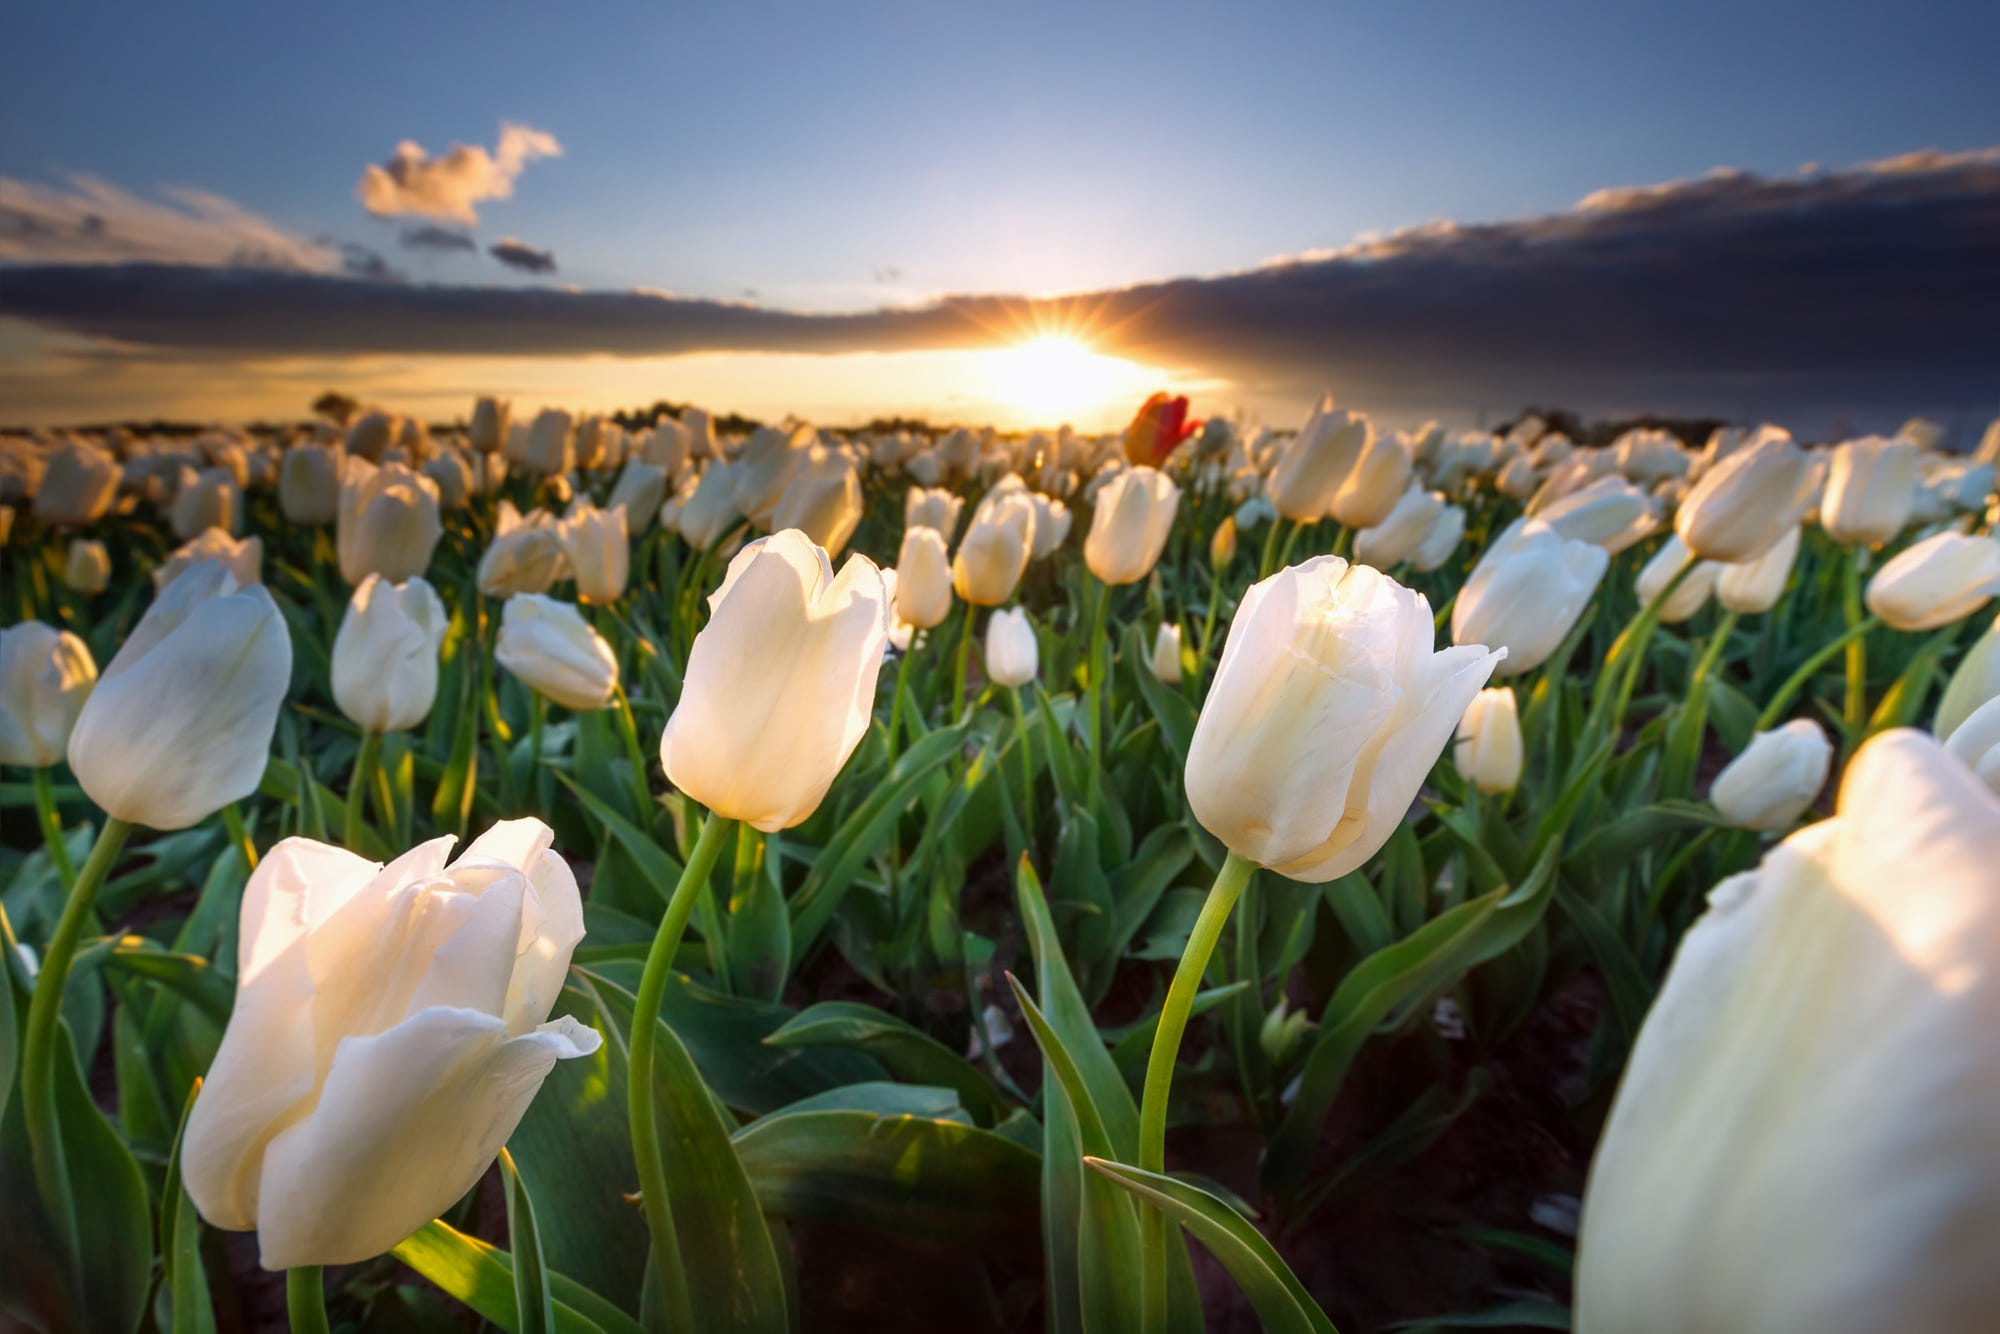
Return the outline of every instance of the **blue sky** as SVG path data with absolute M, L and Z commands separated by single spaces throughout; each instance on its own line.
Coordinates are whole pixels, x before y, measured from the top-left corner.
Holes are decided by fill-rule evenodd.
M 72 1 L 10 10 L 8 77 L 0 83 L 0 175 L 34 183 L 82 171 L 143 195 L 172 184 L 212 191 L 296 234 L 369 245 L 419 282 L 525 282 L 476 253 L 441 257 L 398 250 L 402 222 L 370 218 L 354 196 L 359 173 L 407 138 L 436 154 L 455 142 L 491 146 L 503 120 L 559 138 L 563 155 L 527 164 L 511 197 L 480 206 L 480 244 L 510 235 L 558 257 L 557 282 L 593 288 L 643 287 L 806 310 L 856 310 L 962 292 L 1056 293 L 1231 271 L 1439 218 L 1473 222 L 1560 213 L 1597 188 L 1684 179 L 1723 165 L 1763 173 L 2000 143 L 2000 99 L 1992 79 L 2000 5 L 1472 3 L 1146 5 L 1088 4 L 371 5 L 206 4 L 198 7 Z

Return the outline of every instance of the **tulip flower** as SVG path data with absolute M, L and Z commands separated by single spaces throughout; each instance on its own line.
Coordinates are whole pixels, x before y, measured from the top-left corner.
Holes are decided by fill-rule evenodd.
M 374 411 L 358 416 L 350 427 L 344 442 L 344 453 L 378 463 L 385 452 L 400 435 L 400 421 L 393 415 L 378 411 Z
M 1524 763 L 1524 748 L 1516 698 L 1510 687 L 1483 688 L 1472 700 L 1459 724 L 1453 751 L 1454 764 L 1461 776 L 1484 794 L 1512 792 L 1520 780 Z
M 686 500 L 680 512 L 678 524 L 681 536 L 698 551 L 709 551 L 743 516 L 735 501 L 734 464 L 712 461 L 701 474 L 695 490 Z
M 632 538 L 642 536 L 651 526 L 665 499 L 668 481 L 667 471 L 637 456 L 627 461 L 607 502 L 606 509 L 624 507 Z
M 2000 795 L 2000 698 L 1988 701 L 1972 712 L 1945 740 L 1946 749 L 1970 768 L 1995 795 Z
M 1795 526 L 1767 551 L 1749 561 L 1721 566 L 1715 585 L 1716 599 L 1728 610 L 1741 614 L 1760 614 L 1770 610 L 1783 594 L 1801 544 L 1802 530 Z
M 759 527 L 773 528 L 775 509 L 794 471 L 805 462 L 816 435 L 810 427 L 800 426 L 790 432 L 766 425 L 756 430 L 737 457 L 731 474 L 736 509 Z
M 1189 400 L 1185 396 L 1171 397 L 1163 392 L 1156 392 L 1145 401 L 1126 430 L 1123 441 L 1123 453 L 1134 465 L 1157 466 L 1184 440 L 1195 430 L 1199 423 L 1188 421 Z
M 1978 611 L 2000 590 L 2000 541 L 1990 536 L 1969 536 L 1946 530 L 1903 550 L 1883 565 L 1866 588 L 1866 609 L 1890 626 L 1903 631 L 1926 630 L 1950 624 Z
M 1354 555 L 1358 562 L 1386 571 L 1410 558 L 1428 536 L 1445 506 L 1442 494 L 1415 485 L 1403 494 L 1389 514 L 1377 526 L 1362 528 L 1354 537 Z
M 1051 555 L 1062 546 L 1072 527 L 1073 516 L 1062 501 L 1038 492 L 1027 492 L 1028 498 L 1034 507 L 1035 513 L 1030 560 L 1041 560 Z
M 569 1016 L 548 1020 L 585 925 L 576 881 L 540 820 L 499 822 L 448 863 L 454 837 L 434 838 L 385 866 L 305 838 L 288 838 L 271 849 L 243 889 L 235 1001 L 224 1036 L 187 1123 L 181 1154 L 183 1181 L 203 1219 L 218 1229 L 257 1231 L 261 1263 L 268 1269 L 361 1262 L 393 1247 L 464 1195 L 485 1172 L 557 1061 L 595 1052 L 600 1035 Z
M 1566 540 L 1538 519 L 1519 522 L 1493 543 L 1462 587 L 1450 618 L 1454 642 L 1485 644 L 1508 650 L 1495 672 L 1501 676 L 1518 675 L 1540 665 L 1554 652 L 1582 614 L 1609 564 L 1604 548 L 1579 540 Z
M 1329 512 L 1333 518 L 1351 528 L 1364 529 L 1385 523 L 1408 488 L 1412 470 L 1410 457 L 1395 437 L 1368 433 L 1360 450 L 1332 499 Z
M 984 657 L 987 678 L 1010 690 L 1035 682 L 1039 672 L 1039 655 L 1035 631 L 1024 609 L 1010 608 L 994 612 L 988 619 Z
M 829 558 L 839 556 L 859 524 L 863 505 L 860 481 L 854 464 L 841 452 L 815 448 L 791 472 L 770 519 L 775 530 L 796 529 L 828 552 Z
M 88 646 L 75 634 L 30 620 L 0 630 L 0 763 L 40 770 L 63 759 L 75 723 L 99 677 Z
M 616 601 L 625 591 L 629 577 L 630 541 L 627 532 L 626 512 L 621 505 L 602 511 L 581 498 L 573 504 L 568 515 L 555 525 L 554 532 L 576 584 L 580 602 L 604 605 Z
M 1798 524 L 1816 496 L 1811 460 L 1783 433 L 1769 432 L 1719 462 L 1696 482 L 1675 515 L 1675 532 L 1698 557 L 1727 563 L 1739 563 L 1761 555 Z
M 334 522 L 338 513 L 340 489 L 341 456 L 338 445 L 297 444 L 286 450 L 280 465 L 278 486 L 280 509 L 290 523 L 310 526 L 321 526 Z
M 785 530 L 747 545 L 731 562 L 721 588 L 710 598 L 711 618 L 694 639 L 681 695 L 661 740 L 661 760 L 670 782 L 716 814 L 768 832 L 793 827 L 812 814 L 866 731 L 886 641 L 889 608 L 882 575 L 867 557 L 851 555 L 837 577 L 827 554 L 796 530 Z
M 1365 864 L 1396 827 L 1460 719 L 1505 653 L 1474 644 L 1433 652 L 1431 613 L 1424 598 L 1370 568 L 1327 555 L 1281 571 L 1249 589 L 1237 611 L 1190 746 L 1185 776 L 1190 807 L 1198 820 L 1233 852 L 1296 880 L 1323 883 Z
M 1286 447 L 1270 477 L 1267 500 L 1277 513 L 1298 523 L 1315 522 L 1329 513 L 1338 491 L 1374 433 L 1367 419 L 1333 407 L 1330 394 L 1317 404 L 1304 426 Z M 1256 525 L 1244 522 L 1239 513 L 1238 526 L 1246 531 Z
M 278 713 L 290 681 L 292 651 L 288 631 L 275 603 L 261 586 L 242 587 L 220 560 L 196 565 L 164 587 L 106 668 L 70 735 L 67 758 L 80 784 L 97 805 L 118 820 L 166 831 L 188 827 L 255 791 L 264 773 Z
M 1168 685 L 1179 685 L 1182 680 L 1182 633 L 1179 624 L 1163 623 L 1157 632 L 1149 661 L 1150 670 L 1157 679 Z
M 156 590 L 163 590 L 184 572 L 207 561 L 219 561 L 227 565 L 239 588 L 261 583 L 263 547 L 262 540 L 254 536 L 237 540 L 221 529 L 211 528 L 175 550 L 162 565 L 155 569 L 152 576 Z
M 1592 542 L 1613 555 L 1633 545 L 1655 529 L 1657 522 L 1653 502 L 1646 494 L 1619 476 L 1605 476 L 1542 507 L 1530 506 L 1528 512 L 1566 539 Z
M 581 713 L 606 707 L 616 692 L 619 677 L 617 660 L 610 647 L 574 606 L 539 594 L 522 593 L 509 597 L 503 608 L 501 626 L 494 652 L 495 660 L 542 697 Z
M 998 606 L 1011 598 L 1027 565 L 1032 546 L 1036 510 L 1024 491 L 989 494 L 977 508 L 953 558 L 953 583 L 959 598 L 974 606 Z
M 572 466 L 572 417 L 568 412 L 546 407 L 537 414 L 524 436 L 518 438 L 518 454 L 509 457 L 510 464 L 524 471 L 550 477 L 567 473 Z M 517 438 L 510 432 L 507 439 L 513 445 Z
M 1462 540 L 1466 523 L 1465 511 L 1457 505 L 1447 505 L 1438 512 L 1429 530 L 1408 558 L 1414 570 L 1428 573 L 1441 567 L 1453 554 Z
M 342 712 L 365 731 L 378 733 L 411 729 L 429 715 L 437 692 L 440 649 L 449 619 L 433 587 L 419 576 L 397 587 L 370 573 L 354 591 L 332 646 L 331 691 Z
M 894 606 L 899 620 L 915 627 L 929 629 L 941 623 L 950 612 L 953 600 L 953 572 L 940 530 L 925 526 L 907 527 L 897 560 Z
M 2000 1223 L 2000 1123 L 1992 1114 L 1992 1091 L 2000 1082 L 2000 897 L 1993 893 L 1993 868 L 2000 863 L 2000 802 L 1927 736 L 1901 729 L 1874 737 L 1848 763 L 1835 817 L 1797 832 L 1768 852 L 1759 867 L 1716 886 L 1705 913 L 1686 934 L 1634 1045 L 1589 1176 L 1582 1212 L 1573 1327 L 1581 1334 L 1677 1334 L 1684 1331 L 1971 1331 L 1987 1329 L 2000 1300 L 1991 1247 Z
M 1832 747 L 1820 725 L 1811 719 L 1797 719 L 1771 731 L 1756 733 L 1748 747 L 1718 774 L 1711 787 L 1709 799 L 1732 827 L 1774 833 L 1790 827 L 1808 808 L 1826 782 L 1832 759 Z
M 440 509 L 451 510 L 464 506 L 472 492 L 474 481 L 472 467 L 463 456 L 454 449 L 446 449 L 425 460 L 420 469 L 421 474 L 435 485 Z
M 101 540 L 73 539 L 67 549 L 64 576 L 65 584 L 74 591 L 88 596 L 103 592 L 108 585 L 111 571 L 110 556 Z
M 2000 696 L 2000 619 L 1996 619 L 1965 653 L 1944 691 L 1933 724 L 1933 733 L 1941 738 L 1950 736 L 1971 714 L 1989 700 Z
M 1226 516 L 1217 527 L 1210 543 L 1210 557 L 1212 568 L 1217 571 L 1225 570 L 1234 560 L 1238 548 L 1237 527 L 1233 516 Z
M 949 541 L 956 527 L 963 503 L 963 499 L 948 490 L 911 487 L 906 494 L 904 514 L 906 529 L 920 526 L 932 528 Z
M 489 397 L 481 397 L 476 401 L 468 433 L 468 441 L 474 451 L 481 454 L 497 453 L 506 441 L 510 425 L 511 401 Z
M 48 456 L 38 489 L 34 493 L 34 512 L 41 521 L 52 526 L 77 526 L 94 522 L 111 508 L 123 471 L 112 454 L 82 440 L 71 439 Z
M 337 520 L 336 543 L 342 577 L 356 586 L 368 573 L 376 573 L 397 584 L 423 574 L 442 535 L 436 483 L 395 462 L 378 467 L 359 457 L 349 457 L 344 465 Z
M 521 593 L 543 594 L 567 571 L 566 559 L 553 517 L 537 509 L 524 518 L 508 500 L 499 502 L 495 536 L 482 556 L 476 574 L 479 590 L 484 596 L 505 599 Z
M 208 530 L 219 529 L 234 532 L 240 525 L 240 489 L 232 472 L 224 468 L 209 468 L 198 473 L 183 468 L 179 485 L 169 509 L 169 523 L 176 536 L 184 542 Z
M 1658 612 L 1659 620 L 1666 624 L 1676 624 L 1688 620 L 1700 610 L 1716 587 L 1722 566 L 1712 561 L 1696 562 L 1692 554 L 1677 535 L 1672 534 L 1642 570 L 1634 583 L 1641 604 L 1650 605 L 1672 586 Z M 1684 570 L 1688 571 L 1676 586 L 1671 583 Z
M 1180 498 L 1179 488 L 1165 475 L 1149 467 L 1133 467 L 1117 475 L 1098 495 L 1084 551 L 1087 566 L 1105 585 L 1117 586 L 1145 579 L 1157 562 L 1169 536 Z
M 1908 440 L 1871 437 L 1842 443 L 1834 449 L 1819 512 L 1820 522 L 1830 537 L 1844 545 L 1878 547 L 1894 538 L 1908 521 L 1913 506 L 1919 458 L 1919 448 Z
M 1496 488 L 1501 494 L 1513 499 L 1524 501 L 1533 495 L 1540 485 L 1541 478 L 1534 464 L 1524 455 L 1516 455 L 1503 466 L 1496 480 Z

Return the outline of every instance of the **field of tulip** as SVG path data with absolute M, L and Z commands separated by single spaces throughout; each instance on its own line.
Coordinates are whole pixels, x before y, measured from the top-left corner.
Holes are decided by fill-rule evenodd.
M 1923 420 L 1892 436 L 1807 444 L 1776 427 L 1573 442 L 1531 415 L 1500 434 L 1389 431 L 1325 401 L 1297 431 L 1256 430 L 1156 395 L 1122 434 L 717 429 L 701 411 L 520 421 L 493 399 L 448 429 L 373 411 L 341 422 L 152 435 L 117 429 L 0 437 L 0 811 L 0 1326 L 47 1331 L 505 1331 L 1176 1330 L 1970 1331 L 2000 1329 L 2000 633 L 1980 614 L 2000 591 L 1999 422 L 1972 455 L 1948 454 Z

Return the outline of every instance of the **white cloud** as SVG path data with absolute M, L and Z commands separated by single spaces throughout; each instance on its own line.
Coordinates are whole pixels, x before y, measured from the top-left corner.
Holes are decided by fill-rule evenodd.
M 475 205 L 485 200 L 510 198 L 515 180 L 530 160 L 561 155 L 563 150 L 553 135 L 520 124 L 502 123 L 498 144 L 491 154 L 484 146 L 456 144 L 435 158 L 413 140 L 401 141 L 388 163 L 368 165 L 357 187 L 358 197 L 370 213 L 382 218 L 412 214 L 474 226 L 478 221 Z
M 160 189 L 161 200 L 146 199 L 90 175 L 74 174 L 59 185 L 31 183 L 0 176 L 0 261 L 26 263 L 106 263 L 151 262 L 327 272 L 340 272 L 347 262 L 339 246 L 299 236 L 223 197 L 191 187 L 170 186 Z

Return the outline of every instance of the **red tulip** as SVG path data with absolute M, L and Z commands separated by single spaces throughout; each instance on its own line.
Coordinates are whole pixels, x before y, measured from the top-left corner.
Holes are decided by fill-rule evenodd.
M 1136 465 L 1157 466 L 1201 424 L 1188 419 L 1189 402 L 1186 396 L 1170 397 L 1165 392 L 1156 392 L 1143 404 L 1125 433 L 1124 450 L 1127 459 Z

